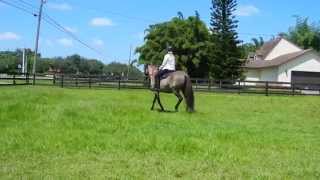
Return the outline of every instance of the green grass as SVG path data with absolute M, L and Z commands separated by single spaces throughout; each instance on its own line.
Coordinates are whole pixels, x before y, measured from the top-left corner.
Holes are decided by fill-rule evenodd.
M 303 97 L 275 96 L 270 97 L 249 95 L 223 94 L 214 94 L 200 93 L 196 94 L 196 106 L 197 112 L 193 114 L 186 113 L 183 106 L 180 113 L 162 113 L 149 111 L 152 99 L 152 93 L 142 90 L 101 90 L 65 89 L 50 87 L 0 87 L 0 179 L 120 179 L 306 179 L 320 179 L 320 97 Z M 162 99 L 166 108 L 173 110 L 176 99 L 170 95 L 163 95 Z

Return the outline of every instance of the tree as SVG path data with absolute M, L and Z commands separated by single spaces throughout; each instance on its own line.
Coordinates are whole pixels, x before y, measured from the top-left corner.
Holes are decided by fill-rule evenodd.
M 252 40 L 256 49 L 258 49 L 264 45 L 264 39 L 261 37 L 258 38 L 260 39 L 256 38 L 252 38 Z
M 128 66 L 129 65 L 116 62 L 113 62 L 105 66 L 103 70 L 105 74 L 109 75 L 118 76 L 122 76 L 127 77 L 128 70 Z M 142 79 L 144 75 L 143 74 L 141 71 L 131 64 L 130 67 L 130 71 L 129 78 L 132 79 Z
M 136 48 L 136 53 L 139 53 L 139 64 L 155 64 L 159 65 L 162 61 L 165 54 L 167 46 L 169 45 L 173 47 L 175 55 L 176 55 L 177 69 L 187 71 L 190 76 L 195 77 L 207 77 L 209 69 L 208 68 L 209 56 L 211 48 L 210 36 L 209 31 L 204 22 L 200 20 L 200 17 L 198 13 L 194 16 L 188 17 L 187 19 L 183 18 L 182 13 L 179 13 L 179 17 L 175 17 L 170 21 L 149 26 L 150 27 L 146 30 L 147 34 L 145 38 L 145 43 L 140 47 Z
M 265 41 L 263 41 L 265 40 L 261 37 L 257 38 L 251 38 L 252 42 L 245 43 L 239 46 L 238 46 L 240 50 L 241 54 L 241 59 L 247 59 L 249 54 L 251 53 L 255 53 L 256 51 L 257 50 L 263 46 Z
M 241 54 L 240 49 L 237 45 L 241 42 L 238 39 L 238 35 L 236 31 L 238 21 L 235 18 L 233 14 L 236 9 L 237 4 L 236 0 L 212 0 L 211 15 L 211 23 L 212 41 L 214 45 L 213 52 L 212 62 L 210 64 L 210 72 L 212 77 L 219 79 L 235 79 L 240 77 L 242 73 L 242 66 L 244 62 L 240 60 Z
M 88 59 L 76 54 L 69 56 L 65 58 L 61 57 L 47 58 L 40 58 L 41 56 L 39 53 L 39 63 L 37 66 L 37 73 L 48 73 L 49 69 L 52 69 L 66 74 L 99 75 L 107 73 L 113 73 L 116 75 L 121 75 L 122 72 L 127 74 L 128 67 L 127 65 L 118 63 L 113 63 L 106 65 L 100 61 L 93 59 Z M 17 73 L 22 71 L 17 66 L 22 63 L 22 50 L 17 50 L 15 51 L 6 51 L 0 52 L 0 73 Z M 138 79 L 143 77 L 143 73 L 136 67 L 134 65 L 137 60 L 133 60 L 130 65 L 130 77 Z M 34 52 L 30 49 L 26 49 L 26 55 L 28 60 L 29 74 L 31 71 L 30 67 L 32 67 L 33 61 L 32 62 Z
M 247 59 L 250 52 L 251 53 L 255 53 L 255 52 L 257 49 L 256 45 L 255 45 L 252 43 L 247 43 L 243 44 L 239 46 L 241 54 L 241 59 Z
M 308 18 L 305 18 L 297 16 L 296 19 L 296 24 L 295 26 L 290 28 L 288 33 L 281 33 L 282 35 L 301 47 L 305 49 L 312 48 L 318 51 L 320 51 L 320 28 L 319 24 L 313 23 L 314 24 L 309 24 Z

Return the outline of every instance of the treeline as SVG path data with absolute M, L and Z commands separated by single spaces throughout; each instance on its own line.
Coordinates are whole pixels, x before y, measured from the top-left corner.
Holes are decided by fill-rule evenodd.
M 143 78 L 143 73 L 133 64 L 129 65 L 116 62 L 113 62 L 107 65 L 100 61 L 95 59 L 90 59 L 82 57 L 79 55 L 75 55 L 64 57 L 45 58 L 41 58 L 41 55 L 39 53 L 39 59 L 37 62 L 37 73 L 58 73 L 71 74 L 94 75 L 102 75 L 119 76 L 128 77 L 128 72 L 130 78 Z M 22 50 L 18 49 L 15 51 L 4 51 L 0 52 L 0 73 L 18 73 L 22 72 L 22 58 L 23 54 Z M 26 49 L 25 51 L 27 62 L 26 66 L 27 66 L 28 73 L 32 73 L 32 68 L 34 56 L 34 52 L 30 49 Z
M 135 50 L 139 55 L 139 63 L 144 64 L 153 64 L 160 65 L 168 45 L 173 47 L 177 62 L 177 69 L 187 71 L 190 76 L 200 78 L 235 79 L 243 77 L 243 67 L 249 54 L 254 52 L 262 46 L 265 42 L 277 37 L 276 36 L 266 40 L 261 37 L 253 38 L 251 42 L 242 43 L 244 41 L 239 40 L 237 31 L 238 23 L 234 13 L 237 7 L 237 0 L 232 0 L 228 1 L 212 0 L 210 27 L 201 19 L 200 15 L 197 11 L 194 16 L 184 17 L 183 13 L 179 12 L 178 15 L 169 21 L 151 25 L 146 30 L 145 43 Z M 284 37 L 303 48 L 311 48 L 320 51 L 320 31 L 319 24 L 315 23 L 309 23 L 307 18 L 303 18 L 297 17 L 296 25 L 290 28 L 287 32 L 277 34 Z
M 296 19 L 296 24 L 293 26 L 289 28 L 288 32 L 282 32 L 277 35 L 280 37 L 282 37 L 287 39 L 304 49 L 307 49 L 311 48 L 319 52 L 320 52 L 320 24 L 316 22 L 310 22 L 308 18 L 305 17 L 301 17 L 297 16 Z M 241 50 L 241 58 L 247 58 L 248 54 L 251 52 L 255 52 L 255 50 L 259 49 L 265 42 L 265 40 L 261 37 L 257 38 L 252 38 L 252 42 L 245 43 L 240 46 L 239 46 Z M 273 37 L 271 39 L 275 38 L 277 37 Z

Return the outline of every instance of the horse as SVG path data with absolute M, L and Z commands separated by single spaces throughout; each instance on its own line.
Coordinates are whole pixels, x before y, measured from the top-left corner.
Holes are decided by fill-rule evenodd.
M 182 71 L 177 71 L 169 73 L 165 76 L 165 78 L 160 81 L 160 92 L 168 93 L 172 93 L 178 98 L 178 102 L 175 106 L 175 111 L 178 112 L 179 108 L 179 106 L 183 100 L 183 96 L 184 96 L 186 104 L 186 111 L 189 112 L 193 112 L 195 111 L 194 106 L 194 94 L 191 80 L 188 74 Z M 150 81 L 151 90 L 154 89 L 155 85 L 156 82 L 155 77 L 158 72 L 159 71 L 157 66 L 153 65 L 146 65 L 145 72 L 145 74 L 149 77 Z M 151 110 L 154 110 L 155 102 L 157 101 L 161 109 L 161 111 L 165 111 L 162 104 L 160 100 L 160 96 L 159 91 L 155 90 L 153 90 L 155 95 L 154 94 L 154 99 L 152 105 Z M 182 97 L 181 93 L 182 91 L 183 95 Z

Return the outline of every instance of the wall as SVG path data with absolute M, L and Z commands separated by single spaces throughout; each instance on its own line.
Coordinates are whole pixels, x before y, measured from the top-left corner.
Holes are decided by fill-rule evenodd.
M 279 72 L 278 81 L 287 82 L 291 82 L 291 72 L 294 71 L 299 71 L 316 72 L 320 72 L 320 57 L 314 52 L 310 52 L 300 57 L 295 60 L 291 61 L 288 63 L 284 64 L 279 67 Z
M 269 53 L 265 59 L 266 60 L 271 60 L 277 57 L 287 54 L 297 52 L 303 50 L 298 47 L 290 42 L 284 39 L 281 39 L 277 46 Z
M 278 77 L 278 69 L 276 66 L 275 68 L 257 69 L 248 69 L 246 73 L 245 72 L 246 80 L 249 81 L 277 81 Z
M 263 81 L 278 81 L 278 68 L 276 67 L 272 68 L 268 68 L 264 69 L 261 70 L 261 76 L 260 80 Z
M 252 69 L 247 69 L 246 73 L 245 71 L 246 80 L 249 81 L 260 81 L 260 70 Z

